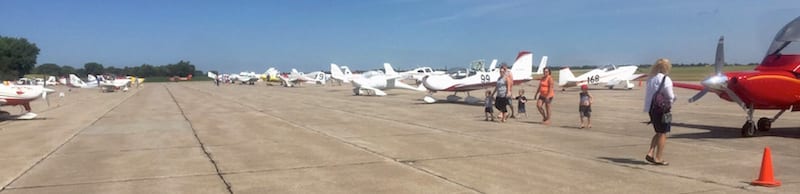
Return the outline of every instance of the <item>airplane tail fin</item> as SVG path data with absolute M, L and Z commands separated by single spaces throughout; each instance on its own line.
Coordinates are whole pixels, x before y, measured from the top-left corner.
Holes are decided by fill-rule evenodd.
M 330 68 L 331 66 L 331 77 L 335 79 L 341 80 L 344 82 L 349 82 L 348 77 L 343 73 L 341 68 L 338 65 L 331 63 Z
M 54 85 L 58 82 L 57 81 L 55 76 L 49 76 L 47 80 L 45 81 L 46 85 Z
M 392 67 L 389 63 L 385 63 L 383 64 L 384 66 L 384 70 L 386 75 L 396 75 L 398 74 Z
M 512 67 L 511 66 L 511 71 L 514 78 L 517 79 L 532 78 L 533 58 L 532 53 L 528 51 L 521 51 L 518 55 Z
M 566 68 L 562 68 L 559 72 L 559 77 L 558 84 L 561 86 L 565 85 L 568 82 L 575 79 L 575 77 L 569 68 L 570 67 L 564 67 Z
M 217 75 L 214 73 L 210 71 L 208 73 L 207 71 L 207 76 L 212 79 L 217 79 Z
M 87 80 L 90 82 L 96 82 L 97 80 L 96 76 L 92 75 L 93 74 L 88 74 L 87 76 Z
M 548 58 L 548 56 L 543 56 L 541 60 L 540 64 L 537 70 L 534 74 L 541 75 L 539 74 L 543 74 L 543 71 L 547 64 Z
M 300 74 L 297 70 L 293 68 L 291 71 L 291 74 L 294 75 L 300 75 Z
M 68 84 L 74 85 L 72 86 L 77 86 L 84 85 L 84 82 L 78 77 L 75 74 L 71 74 L 69 75 Z
M 343 70 L 344 75 L 348 76 L 352 75 L 352 73 L 350 69 L 348 68 L 350 67 L 345 66 L 341 66 L 342 72 Z

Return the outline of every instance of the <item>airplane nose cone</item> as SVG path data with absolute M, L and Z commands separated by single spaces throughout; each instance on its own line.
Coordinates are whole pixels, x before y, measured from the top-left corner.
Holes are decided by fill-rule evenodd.
M 727 85 L 728 78 L 727 76 L 722 74 L 718 74 L 718 75 L 711 76 L 701 81 L 701 83 L 704 87 L 715 90 L 723 90 Z

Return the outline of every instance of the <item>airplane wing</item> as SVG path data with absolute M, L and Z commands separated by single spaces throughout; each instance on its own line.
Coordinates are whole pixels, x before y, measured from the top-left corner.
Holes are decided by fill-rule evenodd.
M 386 96 L 387 94 L 383 91 L 379 89 L 371 87 L 366 87 L 362 86 L 362 87 L 359 88 L 362 89 L 367 89 L 373 91 L 373 93 L 377 96 Z
M 697 90 L 703 90 L 704 88 L 704 86 L 696 84 L 692 84 L 676 82 L 673 82 L 673 86 L 676 87 L 688 89 Z
M 623 79 L 624 80 L 634 80 L 646 77 L 646 74 L 634 74 L 632 75 L 631 75 Z

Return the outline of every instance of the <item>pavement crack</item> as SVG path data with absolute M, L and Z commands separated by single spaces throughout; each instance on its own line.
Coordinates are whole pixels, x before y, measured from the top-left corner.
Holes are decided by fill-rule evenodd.
M 217 163 L 213 158 L 211 154 L 207 149 L 205 145 L 199 137 L 196 130 L 191 122 L 186 115 L 182 107 L 177 101 L 170 89 L 165 85 L 163 85 L 169 94 L 171 98 L 176 105 L 180 110 L 181 114 L 192 130 L 194 136 L 201 148 L 205 155 L 209 160 L 212 164 L 215 170 L 217 175 L 221 180 L 226 187 L 227 191 L 231 194 L 234 193 L 232 189 L 231 184 L 226 180 L 221 171 Z
M 354 143 L 346 140 L 345 138 L 338 137 L 313 128 L 303 125 L 302 124 L 279 117 L 265 110 L 261 110 L 257 107 L 239 102 L 234 100 L 232 102 L 240 105 L 260 112 L 268 116 L 281 121 L 299 128 L 305 129 L 324 136 L 335 140 L 345 144 L 367 152 L 384 159 L 387 161 L 391 161 L 401 165 L 418 171 L 431 176 L 436 177 L 447 182 L 464 188 L 472 191 L 476 193 L 486 193 L 478 189 L 453 180 L 451 180 L 443 176 L 424 169 L 419 168 L 419 167 L 400 162 L 396 159 L 389 156 L 363 146 Z M 228 98 L 218 96 L 212 93 L 184 86 L 181 87 L 205 93 L 211 96 L 216 96 L 219 98 Z M 329 107 L 322 107 L 330 109 Z
M 356 166 L 373 164 L 377 164 L 385 161 L 369 161 L 367 162 L 348 163 L 340 164 L 324 165 L 306 166 L 290 168 L 265 169 L 259 170 L 255 170 L 239 171 L 223 173 L 224 175 L 243 174 L 253 173 L 274 172 L 283 171 L 302 170 L 309 169 L 326 168 L 335 167 Z
M 116 109 L 119 105 L 129 100 L 130 98 L 139 94 L 138 89 L 136 94 L 126 96 L 126 97 L 115 105 L 110 109 L 104 113 L 99 117 L 93 121 L 88 125 L 87 125 L 76 132 L 65 141 L 59 145 L 54 149 L 32 165 L 9 182 L 1 188 L 0 187 L 0 192 L 4 191 L 11 185 L 24 175 L 26 174 L 35 167 L 51 156 L 69 142 L 73 140 L 76 136 L 82 133 L 87 127 L 94 125 L 98 121 L 104 116 Z
M 45 185 L 36 185 L 32 186 L 12 187 L 6 189 L 8 190 L 13 190 L 32 189 L 36 188 L 59 187 L 65 186 L 86 185 L 96 184 L 115 183 L 120 183 L 140 181 L 155 180 L 165 179 L 180 178 L 190 177 L 209 176 L 215 174 L 194 174 L 190 175 L 167 176 L 151 177 L 138 178 L 126 179 L 117 180 L 99 181 L 94 181 L 74 183 L 57 184 Z

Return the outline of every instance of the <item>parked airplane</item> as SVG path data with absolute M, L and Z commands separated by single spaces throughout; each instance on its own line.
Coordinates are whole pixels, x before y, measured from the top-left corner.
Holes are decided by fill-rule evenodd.
M 192 76 L 192 74 L 188 74 L 187 77 L 183 77 L 175 76 L 169 78 L 169 80 L 174 82 L 181 81 L 191 81 L 192 79 L 193 74 Z
M 434 75 L 444 75 L 447 73 L 443 71 L 435 71 L 430 67 L 419 67 L 412 70 L 407 71 L 403 72 L 396 72 L 393 70 L 390 72 L 387 70 L 386 74 L 388 75 L 393 74 L 397 74 L 406 79 L 414 79 L 418 81 L 420 83 L 425 76 Z M 392 66 L 388 63 L 384 63 L 384 66 Z M 393 68 L 389 68 L 387 69 L 392 69 Z
M 341 67 L 333 63 L 330 64 L 331 68 L 331 78 L 336 81 L 343 83 L 350 83 L 350 81 L 362 77 L 360 74 L 353 74 L 347 66 L 341 66 Z
M 612 65 L 598 68 L 585 73 L 577 77 L 575 77 L 568 67 L 562 68 L 559 72 L 559 78 L 558 83 L 561 88 L 562 86 L 562 91 L 569 87 L 573 87 L 585 85 L 603 85 L 611 90 L 615 87 L 628 89 L 632 89 L 635 85 L 632 81 L 646 75 L 644 74 L 635 74 L 638 68 L 637 66 L 625 66 L 617 67 Z
M 720 38 L 717 47 L 715 65 L 715 74 L 708 77 L 700 82 L 701 85 L 674 83 L 674 86 L 678 87 L 702 90 L 690 99 L 689 102 L 696 102 L 708 92 L 716 93 L 720 98 L 738 104 L 747 114 L 746 121 L 742 127 L 741 132 L 742 136 L 747 137 L 755 135 L 756 131 L 768 131 L 773 123 L 787 110 L 800 112 L 800 17 L 797 17 L 778 32 L 761 63 L 754 71 L 724 72 L 721 69 L 724 63 L 724 38 Z M 772 118 L 763 117 L 758 119 L 757 123 L 753 121 L 753 111 L 758 110 L 781 110 Z
M 38 115 L 30 111 L 31 110 L 30 102 L 34 100 L 40 98 L 44 98 L 46 101 L 47 93 L 50 92 L 54 92 L 54 90 L 46 88 L 41 85 L 22 85 L 0 84 L 0 106 L 13 106 L 20 105 L 24 107 L 25 113 L 18 115 L 12 115 L 5 111 L 0 111 L 0 112 L 4 117 L 8 117 L 16 119 L 32 119 Z M 48 103 L 49 106 L 49 100 Z
M 97 83 L 100 88 L 103 89 L 100 91 L 107 92 L 112 92 L 118 89 L 119 89 L 128 90 L 126 89 L 129 83 L 131 83 L 131 79 L 127 78 L 117 79 L 119 78 L 109 79 L 104 79 L 103 76 L 97 76 L 89 74 L 87 77 L 88 77 L 88 82 L 93 83 Z
M 241 83 L 242 84 L 255 85 L 255 84 L 259 79 L 260 76 L 254 72 L 241 72 L 237 75 L 232 75 L 230 76 L 232 81 L 237 82 L 237 81 Z
M 45 81 L 45 85 L 50 86 L 52 86 L 58 84 L 57 80 L 55 76 L 49 76 L 47 80 Z
M 280 72 L 276 69 L 274 68 L 270 68 L 263 74 L 259 76 L 261 77 L 258 77 L 269 85 L 271 85 L 271 83 L 281 82 L 280 76 Z
M 96 88 L 98 85 L 97 81 L 95 81 L 85 82 L 75 75 L 73 74 L 69 74 L 68 78 L 60 78 L 59 82 L 64 85 L 75 88 Z
M 360 77 L 352 80 L 354 86 L 353 91 L 355 95 L 367 95 L 371 93 L 376 96 L 383 96 L 388 95 L 383 90 L 399 88 L 402 89 L 406 89 L 418 91 L 427 91 L 422 84 L 415 87 L 402 82 L 403 76 L 394 71 L 390 64 L 384 63 L 384 70 L 389 73 L 371 72 L 367 72 Z M 340 72 L 334 73 L 339 75 Z M 332 69 L 335 71 L 340 69 Z
M 40 78 L 33 78 L 35 79 L 25 78 L 24 77 L 19 79 L 18 79 L 16 83 L 19 85 L 44 85 L 45 83 L 44 79 Z
M 292 69 L 291 73 L 287 75 L 278 77 L 283 81 L 283 85 L 287 87 L 293 87 L 302 83 L 319 84 L 323 84 L 327 82 L 326 77 L 324 72 L 319 71 L 306 74 L 299 72 L 295 69 Z
M 447 101 L 456 101 L 461 98 L 456 96 L 457 92 L 464 92 L 491 87 L 493 87 L 500 75 L 495 69 L 484 70 L 481 63 L 481 67 L 473 67 L 475 73 L 464 77 L 457 77 L 457 75 L 434 75 L 423 77 L 423 84 L 430 92 L 443 91 L 452 91 L 456 93 L 447 97 Z M 520 51 L 513 65 L 510 70 L 515 85 L 532 80 L 532 74 L 542 74 L 547 62 L 547 56 L 543 56 L 538 69 L 536 73 L 532 73 L 533 63 L 533 57 L 530 51 Z M 433 103 L 437 101 L 431 95 L 427 95 L 422 99 L 427 103 Z M 468 103 L 474 103 L 481 100 L 470 96 L 468 92 L 468 97 L 464 100 Z M 496 62 L 493 62 L 492 67 L 494 67 Z

